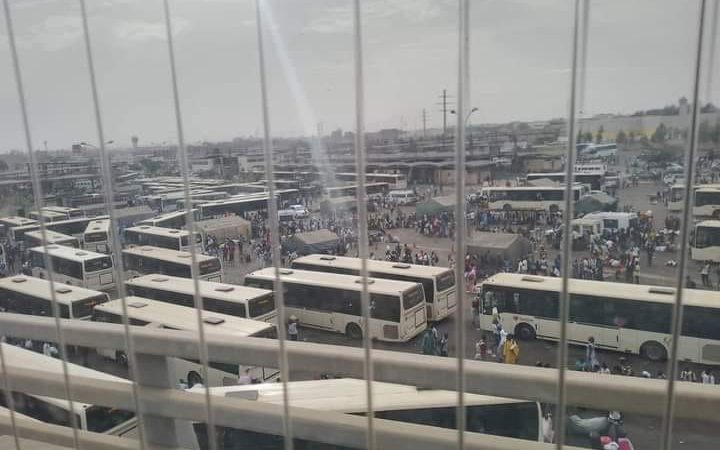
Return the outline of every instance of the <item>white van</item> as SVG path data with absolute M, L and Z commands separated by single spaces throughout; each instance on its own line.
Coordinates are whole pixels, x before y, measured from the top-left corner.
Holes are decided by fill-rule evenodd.
M 628 231 L 630 227 L 637 227 L 639 218 L 636 213 L 626 212 L 593 212 L 595 213 L 590 213 L 584 216 L 585 219 L 600 219 L 602 222 L 602 229 L 605 230 L 618 232 L 622 230 Z
M 388 192 L 388 195 L 391 199 L 395 200 L 397 204 L 402 205 L 407 205 L 415 203 L 418 201 L 418 198 L 414 191 L 410 190 L 396 190 Z

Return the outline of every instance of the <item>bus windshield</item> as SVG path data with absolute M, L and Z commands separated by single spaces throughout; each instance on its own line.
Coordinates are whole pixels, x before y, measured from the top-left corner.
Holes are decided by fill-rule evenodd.
M 112 268 L 112 259 L 108 256 L 106 257 L 102 257 L 86 261 L 85 264 L 85 271 L 89 273 L 99 271 L 105 269 Z
M 708 227 L 698 226 L 696 231 L 695 240 L 695 248 L 704 248 L 716 246 L 720 246 L 720 227 Z
M 100 433 L 104 433 L 134 417 L 134 413 L 129 411 L 107 407 L 92 405 L 85 410 L 86 414 L 88 431 Z
M 414 289 L 410 289 L 404 292 L 403 299 L 403 308 L 406 310 L 412 309 L 415 306 L 419 304 L 424 302 L 424 297 L 422 287 L 418 285 Z
M 454 271 L 449 270 L 437 276 L 436 280 L 437 288 L 437 292 L 441 292 L 454 286 L 455 286 L 455 280 Z
M 220 263 L 218 259 L 213 258 L 213 259 L 205 261 L 200 262 L 199 265 L 200 275 L 204 275 L 220 271 L 221 269 Z
M 100 295 L 95 297 L 90 298 L 80 301 L 74 302 L 72 306 L 73 316 L 74 318 L 89 317 L 93 314 L 93 308 L 97 305 L 103 303 L 107 301 L 107 297 L 104 295 Z
M 89 233 L 84 234 L 84 241 L 89 243 L 90 242 L 97 242 L 107 240 L 107 236 L 105 232 L 93 232 Z
M 270 293 L 262 297 L 250 300 L 248 305 L 249 307 L 249 317 L 254 318 L 272 312 L 275 308 L 274 295 Z

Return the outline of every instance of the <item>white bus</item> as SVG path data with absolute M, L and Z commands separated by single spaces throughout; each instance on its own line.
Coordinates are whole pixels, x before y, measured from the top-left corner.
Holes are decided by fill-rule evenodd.
M 5 312 L 21 314 L 37 315 L 53 317 L 52 298 L 52 293 L 49 280 L 20 275 L 0 279 L 0 306 Z M 71 287 L 63 284 L 55 284 L 55 298 L 58 305 L 60 317 L 68 319 L 89 319 L 92 313 L 92 309 L 95 305 L 109 301 L 108 294 L 76 286 Z
M 424 389 L 413 386 L 373 381 L 372 385 L 374 414 L 377 419 L 394 421 L 447 429 L 456 429 L 457 411 L 457 393 L 453 391 Z M 466 393 L 464 397 L 466 413 L 466 431 L 538 442 L 543 442 L 541 406 L 536 402 Z M 366 380 L 344 378 L 338 379 L 287 382 L 290 407 L 323 413 L 330 412 L 361 416 L 367 413 Z M 283 450 L 283 436 L 254 432 L 233 428 L 220 428 L 218 434 L 224 442 L 223 448 L 231 448 L 235 450 Z M 283 405 L 283 385 L 278 383 L 261 384 L 210 388 L 210 393 L 215 396 L 248 400 L 266 404 Z M 302 449 L 347 450 L 347 448 L 295 439 L 295 446 Z M 207 428 L 205 423 L 193 423 L 200 448 L 207 448 Z M 198 386 L 188 391 L 199 394 L 205 394 L 205 388 Z
M 44 247 L 34 247 L 29 250 L 31 268 L 33 277 L 48 278 L 48 270 L 45 266 L 46 248 L 47 254 L 51 259 L 53 272 L 52 276 L 55 282 L 92 289 L 103 290 L 112 290 L 115 286 L 113 262 L 110 256 L 103 254 L 57 245 L 51 245 Z
M 41 212 L 33 211 L 29 212 L 29 218 L 38 221 L 43 220 L 46 222 L 55 222 L 69 219 L 68 215 L 63 213 L 44 209 L 41 209 Z
M 167 358 L 171 363 L 170 382 L 185 384 L 190 387 L 198 383 L 213 386 L 220 386 L 237 384 L 240 376 L 247 375 L 257 380 L 264 381 L 276 378 L 278 373 L 277 369 L 258 367 L 253 367 L 211 362 L 208 371 L 208 380 L 203 380 L 200 362 L 176 358 Z M 166 329 L 198 332 L 198 324 L 197 309 L 135 296 L 127 296 L 126 301 L 129 324 L 136 326 L 146 326 Z M 204 311 L 203 316 L 203 329 L 206 335 L 216 335 L 233 341 L 248 337 L 277 338 L 277 331 L 274 324 L 217 313 Z M 117 299 L 95 306 L 92 321 L 121 324 L 123 315 L 122 299 Z M 126 357 L 122 351 L 98 349 L 100 355 L 127 363 Z
M 604 184 L 605 176 L 605 171 L 595 171 L 585 170 L 581 172 L 575 172 L 573 176 L 575 182 L 577 183 L 588 184 L 592 190 L 600 190 Z M 544 179 L 548 179 L 558 183 L 563 184 L 565 179 L 565 172 L 557 172 L 553 173 L 528 173 L 526 176 L 526 182 L 531 186 L 533 181 Z
M 145 225 L 142 225 L 134 227 L 126 228 L 123 232 L 125 246 L 151 246 L 180 251 L 188 251 L 192 248 L 189 240 L 190 232 L 187 230 L 183 230 Z M 202 253 L 202 235 L 196 231 L 194 234 L 196 247 L 198 253 Z
M 74 402 L 71 409 L 70 402 L 66 399 L 48 397 L 14 391 L 12 394 L 16 411 L 35 420 L 61 426 L 72 427 L 72 416 L 80 430 L 119 436 L 122 436 L 136 427 L 137 421 L 133 412 L 110 407 Z M 12 369 L 25 371 L 31 368 L 35 371 L 54 374 L 58 378 L 62 378 L 64 372 L 63 363 L 60 359 L 50 357 L 12 345 L 1 343 L 6 365 Z M 68 362 L 67 367 L 70 377 L 82 377 L 111 382 L 131 384 L 125 379 Z M 7 407 L 6 393 L 3 389 L 0 393 L 0 406 Z
M 720 219 L 720 185 L 703 185 L 697 186 L 694 192 L 693 215 L 696 217 L 711 217 L 716 219 Z
M 362 280 L 356 276 L 325 273 L 292 269 L 281 269 L 280 273 L 288 316 L 295 315 L 301 325 L 346 334 L 351 338 L 360 339 L 366 331 L 371 338 L 384 341 L 405 342 L 411 339 L 426 329 L 425 301 L 421 284 L 370 277 L 368 285 L 370 300 L 371 317 L 369 327 L 363 324 L 361 308 Z M 274 268 L 266 268 L 246 275 L 244 285 L 265 289 L 272 289 L 275 278 Z
M 76 248 L 80 248 L 80 241 L 75 237 L 56 232 L 49 230 L 45 231 L 46 240 L 43 239 L 43 233 L 39 230 L 25 232 L 25 245 L 28 247 L 33 247 L 42 246 L 45 242 L 49 245 L 59 245 Z
M 161 227 L 179 229 L 185 228 L 187 224 L 186 223 L 187 214 L 185 210 L 181 210 L 156 216 L 152 218 L 142 220 L 136 223 L 136 225 L 148 225 L 157 227 Z M 199 210 L 193 208 L 192 213 L 194 222 L 200 219 Z
M 720 220 L 707 220 L 696 224 L 694 230 L 694 235 L 691 250 L 691 259 L 699 261 L 711 261 L 715 263 L 720 263 Z
M 105 219 L 110 218 L 106 215 L 102 216 L 97 216 L 92 218 L 86 217 L 79 217 L 46 224 L 46 228 L 50 230 L 77 237 L 81 241 L 89 223 L 96 220 Z
M 554 212 L 561 211 L 564 207 L 564 198 L 565 186 L 547 187 L 525 186 L 527 187 L 483 187 L 480 193 L 482 197 L 487 199 L 488 209 L 493 210 L 503 210 L 507 211 L 518 210 L 524 210 L 547 211 Z M 589 193 L 589 188 L 585 185 L 581 185 L 575 184 L 572 189 L 573 193 L 573 201 L 576 202 Z
M 36 225 L 39 223 L 35 220 L 17 216 L 9 216 L 0 218 L 0 237 L 12 239 L 9 232 L 11 228 L 32 225 Z
M 88 223 L 83 236 L 83 247 L 84 249 L 100 253 L 111 254 L 112 252 L 112 235 L 110 219 L 99 219 L 97 220 L 93 220 Z
M 367 265 L 369 276 L 376 278 L 380 278 L 417 283 L 423 285 L 426 307 L 427 321 L 437 321 L 445 318 L 455 311 L 457 299 L 457 291 L 454 272 L 448 268 L 382 261 L 368 260 Z M 360 276 L 362 259 L 358 258 L 315 254 L 296 258 L 292 263 L 292 268 L 297 269 Z
M 42 211 L 46 211 L 63 214 L 65 217 L 65 219 L 71 219 L 85 216 L 84 212 L 80 209 L 75 207 L 57 206 L 46 206 L 42 208 L 41 207 Z
M 667 359 L 671 337 L 671 321 L 676 292 L 674 288 L 573 279 L 569 281 L 570 303 L 567 335 L 569 344 L 584 345 L 590 336 L 594 337 L 597 348 L 642 355 L 655 362 Z M 560 332 L 559 301 L 563 279 L 508 273 L 499 273 L 484 281 L 481 288 L 481 330 L 493 331 L 493 320 L 497 318 L 505 330 L 523 339 L 541 338 L 558 341 Z M 720 303 L 716 292 L 685 288 L 683 292 L 683 326 L 678 351 L 678 360 L 708 364 L 720 364 Z
M 192 278 L 192 264 L 191 253 L 150 246 L 139 246 L 122 250 L 126 278 L 133 278 L 140 275 L 155 274 L 161 274 L 186 278 Z M 197 258 L 200 280 L 222 282 L 222 267 L 218 258 L 197 253 Z
M 274 321 L 277 315 L 273 292 L 268 290 L 230 284 L 200 280 L 199 289 L 203 302 L 203 310 L 261 321 L 270 322 Z M 194 307 L 194 283 L 193 279 L 154 274 L 142 276 L 129 280 L 125 284 L 129 295 L 137 296 L 175 304 L 183 306 Z

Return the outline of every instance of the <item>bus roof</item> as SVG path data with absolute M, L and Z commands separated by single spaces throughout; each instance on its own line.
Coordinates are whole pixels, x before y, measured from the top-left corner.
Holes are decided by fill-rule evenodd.
M 128 318 L 134 319 L 175 329 L 190 331 L 198 331 L 198 312 L 195 308 L 134 296 L 126 296 Z M 273 328 L 273 324 L 255 320 L 203 310 L 202 314 L 203 320 L 203 329 L 206 333 L 219 334 L 228 338 L 249 336 Z M 122 299 L 116 299 L 95 306 L 95 310 L 123 316 Z
M 698 227 L 702 226 L 703 227 L 716 228 L 720 228 L 720 220 L 706 220 L 704 221 L 699 222 L 694 226 Z
M 50 289 L 50 283 L 48 280 L 24 275 L 11 276 L 0 279 L 0 289 L 7 289 L 24 295 L 28 295 L 48 300 L 52 300 L 52 293 Z M 63 304 L 70 304 L 82 300 L 102 295 L 107 296 L 105 293 L 77 286 L 70 286 L 55 281 L 54 285 L 57 302 Z
M 328 191 L 333 190 L 338 190 L 350 188 L 356 188 L 359 186 L 356 184 L 347 184 L 349 185 L 344 185 L 332 187 L 328 187 L 326 188 Z M 385 182 L 371 182 L 369 183 L 365 183 L 366 190 L 369 187 L 385 187 L 385 186 L 389 187 L 389 183 Z
M 362 278 L 358 276 L 294 269 L 280 269 L 281 280 L 284 282 L 294 282 L 318 286 L 333 287 L 350 290 L 356 290 L 358 291 L 362 289 Z M 368 291 L 371 293 L 376 293 L 380 294 L 389 292 L 398 293 L 402 293 L 418 285 L 416 283 L 378 278 L 368 278 Z M 245 277 L 256 277 L 271 280 L 275 280 L 275 274 L 273 266 L 250 273 Z
M 240 302 L 255 298 L 272 293 L 270 290 L 238 285 L 202 280 L 198 280 L 200 293 L 203 298 L 208 298 L 219 299 L 229 301 Z M 158 274 L 148 274 L 125 281 L 126 286 L 132 286 L 152 288 L 178 293 L 194 294 L 195 291 L 194 286 L 195 281 L 189 278 L 184 278 Z
M 6 365 L 17 370 L 26 370 L 31 367 L 33 370 L 38 371 L 56 374 L 61 377 L 64 369 L 62 360 L 31 351 L 23 349 L 19 347 L 3 343 L 1 343 Z M 70 378 L 77 377 L 93 378 L 97 380 L 103 380 L 131 384 L 129 380 L 106 373 L 88 368 L 67 361 L 67 368 Z M 68 400 L 41 396 L 35 396 L 67 409 L 68 404 Z M 73 404 L 75 412 L 79 412 L 87 408 L 91 405 L 74 401 Z
M 591 219 L 595 218 L 599 219 L 612 218 L 633 218 L 637 217 L 637 213 L 631 212 L 603 211 L 598 212 L 593 212 L 586 214 L 583 218 Z
M 77 241 L 77 239 L 73 236 L 68 235 L 50 230 L 46 230 L 45 233 L 47 240 L 47 244 L 61 244 L 68 241 Z M 42 230 L 33 230 L 24 234 L 38 240 L 42 242 L 43 241 Z
M 595 296 L 601 296 L 614 299 L 628 299 L 640 301 L 671 304 L 675 302 L 676 288 L 660 286 L 618 283 L 589 280 L 569 279 L 569 289 L 572 294 Z M 562 278 L 556 277 L 549 277 L 508 273 L 499 273 L 487 279 L 482 283 L 495 284 L 521 289 L 532 289 L 544 291 L 560 292 L 562 288 Z M 683 289 L 683 306 L 690 306 L 720 308 L 717 292 L 694 289 Z M 608 286 L 612 284 L 612 290 Z
M 33 225 L 38 224 L 37 220 L 27 218 L 18 216 L 10 216 L 6 217 L 0 218 L 0 222 L 12 227 L 19 226 Z
M 168 249 L 159 247 L 149 246 L 137 246 L 132 248 L 122 249 L 123 253 L 126 254 L 142 256 L 165 261 L 190 265 L 191 263 L 191 253 L 187 252 Z M 197 253 L 197 259 L 198 263 L 218 259 L 215 257 Z
M 559 185 L 557 186 L 523 186 L 501 187 L 494 186 L 492 187 L 482 187 L 480 191 L 496 191 L 513 190 L 517 190 L 521 191 L 523 190 L 536 191 L 534 190 L 543 191 L 551 190 L 556 191 L 565 191 L 565 185 Z M 575 183 L 572 187 L 574 189 L 582 189 L 584 185 L 581 183 Z
M 44 253 L 46 247 L 49 255 L 64 258 L 70 260 L 81 262 L 98 258 L 107 258 L 109 255 L 93 252 L 88 250 L 78 249 L 61 245 L 49 245 L 45 246 L 39 246 L 28 249 L 35 252 Z
M 573 174 L 573 176 L 600 175 L 601 176 L 605 174 L 605 170 L 596 169 L 591 170 L 586 170 L 578 171 L 576 170 Z M 565 172 L 553 172 L 549 173 L 541 172 L 533 172 L 527 174 L 526 177 L 539 178 L 546 176 L 566 176 Z
M 448 267 L 429 266 L 414 264 L 410 264 L 387 261 L 380 261 L 367 259 L 367 267 L 369 271 L 381 271 L 386 273 L 402 275 L 413 275 L 421 277 L 434 277 L 450 271 Z M 360 269 L 362 259 L 358 258 L 318 254 L 312 254 L 294 259 L 292 263 L 308 263 L 321 265 L 329 267 L 339 267 L 355 269 Z
M 140 226 L 130 227 L 125 229 L 124 231 L 128 231 L 149 234 L 159 236 L 176 237 L 180 237 L 189 236 L 189 231 L 164 227 L 155 226 L 147 225 L 138 225 Z
M 287 383 L 290 406 L 345 413 L 357 413 L 367 411 L 367 386 L 365 380 L 346 378 L 325 380 L 295 381 Z M 453 391 L 424 389 L 406 385 L 374 381 L 372 385 L 374 409 L 381 410 L 440 407 L 452 407 L 457 405 L 457 394 Z M 280 382 L 259 384 L 228 386 L 210 388 L 211 394 L 219 396 L 242 398 L 264 403 L 283 404 L 283 386 Z M 464 397 L 467 406 L 521 403 L 529 403 L 523 400 L 495 397 L 466 393 Z M 189 390 L 193 392 L 204 392 L 204 386 Z
M 141 221 L 137 224 L 151 223 L 156 221 L 174 218 L 185 215 L 187 210 L 178 210 L 172 212 L 161 214 Z M 197 209 L 192 209 L 193 213 L 197 211 Z
M 82 211 L 80 209 L 75 207 L 59 206 L 46 206 L 41 208 L 43 210 L 47 211 L 65 213 Z
M 110 219 L 99 219 L 97 220 L 93 220 L 89 222 L 85 231 L 86 233 L 100 231 L 106 231 L 110 226 Z

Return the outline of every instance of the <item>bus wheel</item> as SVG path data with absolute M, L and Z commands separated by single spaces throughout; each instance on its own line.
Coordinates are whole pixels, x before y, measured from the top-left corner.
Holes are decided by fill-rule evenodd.
M 515 331 L 515 335 L 521 340 L 530 340 L 535 339 L 536 335 L 534 328 L 528 324 L 523 323 L 516 326 Z
M 128 367 L 128 358 L 126 353 L 122 351 L 116 351 L 115 358 L 118 363 L 124 367 Z
M 190 371 L 187 375 L 187 383 L 189 388 L 190 388 L 197 384 L 202 384 L 203 382 L 202 377 L 195 371 Z
M 354 339 L 361 339 L 363 334 L 361 329 L 358 324 L 354 323 L 351 323 L 347 325 L 346 330 L 346 334 L 349 338 Z
M 641 346 L 640 353 L 652 361 L 664 361 L 667 357 L 667 351 L 663 345 L 655 341 L 650 341 L 645 343 Z

